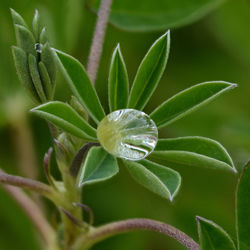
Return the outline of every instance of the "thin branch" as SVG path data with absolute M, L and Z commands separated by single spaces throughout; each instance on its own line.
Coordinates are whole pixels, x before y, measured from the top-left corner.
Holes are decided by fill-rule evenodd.
M 107 25 L 111 6 L 112 2 L 112 0 L 102 0 L 98 14 L 98 17 L 92 43 L 88 60 L 88 66 L 87 71 L 91 80 L 94 85 L 95 82 L 97 73 L 100 59 L 101 57 L 104 40 Z
M 121 221 L 111 223 L 92 230 L 86 237 L 80 240 L 76 244 L 76 249 L 89 249 L 93 245 L 105 239 L 118 234 L 134 231 L 140 230 L 144 230 L 158 232 L 170 236 L 178 241 L 187 248 L 193 250 L 199 250 L 200 248 L 198 244 L 191 238 L 180 230 L 169 225 L 164 223 L 149 219 L 131 219 L 127 220 Z
M 15 186 L 30 189 L 28 190 L 33 191 L 50 198 L 52 192 L 51 188 L 47 185 L 41 182 L 34 180 L 17 176 L 11 175 L 4 173 L 0 168 L 0 183 L 2 183 L 11 185 Z
M 44 217 L 39 207 L 32 199 L 21 190 L 19 188 L 8 185 L 2 185 L 5 190 L 17 201 L 23 210 L 28 216 L 41 234 L 41 235 L 49 247 L 52 243 L 54 240 L 55 234 L 52 228 L 48 223 Z

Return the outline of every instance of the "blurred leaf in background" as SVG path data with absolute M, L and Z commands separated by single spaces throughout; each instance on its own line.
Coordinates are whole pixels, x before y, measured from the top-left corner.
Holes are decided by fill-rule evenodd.
M 121 28 L 128 31 L 132 31 L 149 32 L 169 29 L 170 28 L 174 28 L 189 24 L 201 18 L 224 2 L 224 0 L 191 0 L 187 1 L 179 0 L 172 1 L 160 0 L 155 0 L 153 4 L 151 0 L 139 0 L 135 1 L 131 0 L 124 1 L 114 1 L 111 12 L 110 19 L 111 23 L 117 27 Z M 100 0 L 96 0 L 94 1 L 89 1 L 91 6 L 96 10 Z

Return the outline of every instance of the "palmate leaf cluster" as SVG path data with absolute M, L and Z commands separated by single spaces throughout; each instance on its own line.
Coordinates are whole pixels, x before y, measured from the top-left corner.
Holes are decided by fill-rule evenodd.
M 169 162 L 179 165 L 229 169 L 236 172 L 233 162 L 229 155 L 223 146 L 217 142 L 207 138 L 194 136 L 171 139 L 160 139 L 154 151 L 147 159 L 136 161 L 121 159 L 135 180 L 145 187 L 164 198 L 172 200 L 178 191 L 181 183 L 181 178 L 178 172 L 167 167 Z M 130 91 L 126 66 L 119 45 L 115 49 L 112 56 L 108 82 L 109 104 L 110 112 L 121 109 L 131 109 L 142 110 L 148 102 L 160 80 L 167 64 L 170 46 L 170 30 L 155 41 L 143 59 L 138 69 Z M 184 116 L 223 93 L 237 85 L 222 81 L 212 81 L 197 84 L 179 93 L 167 100 L 153 111 L 149 116 L 155 123 L 159 129 L 163 128 Z M 71 56 L 55 49 L 54 55 L 61 70 L 75 96 L 97 126 L 106 115 L 94 88 L 83 65 L 76 59 Z M 86 142 L 99 143 L 96 133 L 96 128 L 90 124 L 80 113 L 67 103 L 55 101 L 46 103 L 35 108 L 32 111 L 60 128 L 64 131 L 82 139 Z M 109 179 L 117 173 L 119 168 L 117 159 L 112 155 L 107 153 L 101 146 L 94 146 L 89 150 L 78 174 L 78 185 L 80 186 Z M 166 166 L 153 162 L 155 160 L 164 160 Z

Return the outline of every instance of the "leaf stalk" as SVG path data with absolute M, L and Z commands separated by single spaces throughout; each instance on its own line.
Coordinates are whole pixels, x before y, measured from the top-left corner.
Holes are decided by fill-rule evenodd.
M 183 232 L 176 228 L 167 224 L 157 221 L 149 219 L 135 218 L 136 219 L 131 219 L 110 223 L 91 230 L 89 232 L 84 238 L 79 239 L 73 249 L 82 250 L 87 250 L 95 244 L 112 236 L 119 234 L 124 233 L 141 230 L 148 231 L 152 231 L 164 234 L 179 241 L 182 245 L 191 250 L 199 250 L 200 248 L 198 244 L 190 237 Z

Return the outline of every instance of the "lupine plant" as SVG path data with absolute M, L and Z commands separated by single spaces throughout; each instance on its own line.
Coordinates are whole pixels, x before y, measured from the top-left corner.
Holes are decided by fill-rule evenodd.
M 88 70 L 75 58 L 50 46 L 45 28 L 41 24 L 38 10 L 35 13 L 31 29 L 17 12 L 11 10 L 15 28 L 17 43 L 12 49 L 15 65 L 19 79 L 36 105 L 30 112 L 47 120 L 53 139 L 57 165 L 62 178 L 57 180 L 50 173 L 52 146 L 44 156 L 44 171 L 49 184 L 25 178 L 6 174 L 1 171 L 0 182 L 26 188 L 44 196 L 54 203 L 60 213 L 60 226 L 54 229 L 43 217 L 37 225 L 46 243 L 45 249 L 58 250 L 65 249 L 80 250 L 89 249 L 96 243 L 119 233 L 137 230 L 150 230 L 165 234 L 174 238 L 189 249 L 236 249 L 232 240 L 220 227 L 205 219 L 197 217 L 200 244 L 176 228 L 162 222 L 146 219 L 131 219 L 98 226 L 93 225 L 93 211 L 82 201 L 84 186 L 108 180 L 118 174 L 120 167 L 125 167 L 134 179 L 144 187 L 165 199 L 173 201 L 181 185 L 181 175 L 167 165 L 171 164 L 230 170 L 233 174 L 237 172 L 232 160 L 225 148 L 218 142 L 204 137 L 194 136 L 175 138 L 158 138 L 158 131 L 188 114 L 222 94 L 236 87 L 236 84 L 223 81 L 213 81 L 196 84 L 166 100 L 150 114 L 145 114 L 143 110 L 159 83 L 167 63 L 170 47 L 170 30 L 155 41 L 143 59 L 134 78 L 131 89 L 126 67 L 119 44 L 114 50 L 111 60 L 107 89 L 108 89 L 109 113 L 105 113 L 97 94 L 94 85 L 100 55 L 100 49 L 104 36 L 99 30 L 105 29 L 108 17 L 107 6 L 101 6 L 92 48 L 91 52 L 99 50 L 97 57 L 91 53 Z M 244 226 L 244 219 L 250 217 L 247 209 L 249 201 L 245 197 L 247 188 L 250 184 L 249 169 L 247 166 L 238 187 L 237 209 L 238 249 L 249 249 L 250 243 L 247 235 L 248 223 Z M 68 103 L 54 100 L 57 67 L 62 72 L 73 94 Z M 157 163 L 164 160 L 164 165 Z

